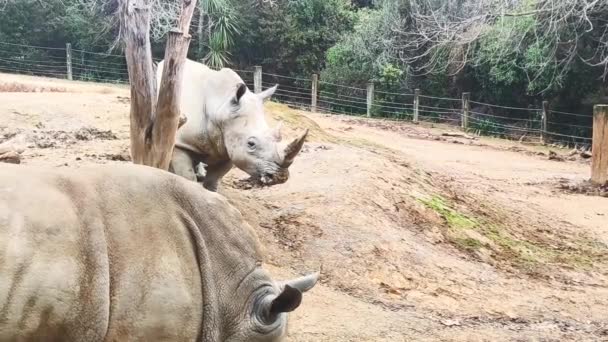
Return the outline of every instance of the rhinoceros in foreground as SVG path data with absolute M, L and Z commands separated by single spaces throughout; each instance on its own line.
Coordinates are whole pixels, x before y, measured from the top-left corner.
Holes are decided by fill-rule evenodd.
M 0 165 L 0 341 L 278 341 L 285 334 L 287 313 L 300 305 L 303 292 L 313 287 L 317 279 L 317 274 L 282 283 L 274 282 L 260 266 L 260 253 L 254 232 L 243 220 L 239 212 L 221 196 L 200 189 L 199 185 L 166 172 L 143 166 L 128 165 L 98 167 L 73 171 L 41 170 L 22 166 Z
M 288 143 L 281 143 L 280 126 L 274 129 L 269 127 L 265 118 L 263 102 L 271 97 L 277 87 L 276 85 L 258 94 L 251 93 L 241 78 L 232 69 L 213 70 L 202 64 L 187 59 L 183 71 L 183 80 L 180 103 L 181 114 L 187 118 L 186 122 L 178 131 L 170 171 L 193 181 L 197 181 L 197 168 L 200 162 L 206 165 L 205 175 L 199 179 L 208 190 L 216 191 L 219 181 L 234 165 L 249 174 L 254 181 L 267 185 L 283 183 L 289 178 L 288 168 L 302 147 L 308 131 Z M 164 60 L 157 66 L 157 81 L 159 89 L 164 64 Z

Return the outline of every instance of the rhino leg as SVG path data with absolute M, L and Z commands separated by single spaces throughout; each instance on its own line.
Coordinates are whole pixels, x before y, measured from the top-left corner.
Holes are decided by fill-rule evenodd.
M 228 161 L 216 165 L 207 167 L 207 171 L 205 177 L 203 181 L 203 186 L 208 190 L 213 192 L 217 192 L 218 185 L 220 180 L 222 179 L 224 175 L 230 171 L 233 165 L 230 161 Z
M 172 159 L 170 164 L 169 171 L 185 178 L 192 181 L 197 181 L 193 160 L 189 153 L 177 147 L 175 147 L 173 152 Z

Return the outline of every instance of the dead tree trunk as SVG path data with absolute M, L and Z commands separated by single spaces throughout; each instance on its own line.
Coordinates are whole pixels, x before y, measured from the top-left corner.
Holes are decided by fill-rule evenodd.
M 121 28 L 126 48 L 126 58 L 131 89 L 131 108 L 130 113 L 131 133 L 131 156 L 134 163 L 147 165 L 167 170 L 171 159 L 177 130 L 180 123 L 179 98 L 182 75 L 182 69 L 185 62 L 190 40 L 189 29 L 194 10 L 196 6 L 196 0 L 182 0 L 182 9 L 177 27 L 171 30 L 168 35 L 162 79 L 158 99 L 157 98 L 155 72 L 152 58 L 149 31 L 151 11 L 150 0 L 122 0 L 121 6 Z

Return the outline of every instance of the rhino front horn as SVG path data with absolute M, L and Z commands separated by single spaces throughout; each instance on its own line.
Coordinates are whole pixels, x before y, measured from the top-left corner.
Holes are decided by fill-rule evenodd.
M 299 137 L 296 138 L 285 147 L 284 152 L 284 156 L 282 166 L 285 167 L 289 167 L 301 149 L 304 143 L 306 138 L 309 131 L 307 128 L 304 133 Z

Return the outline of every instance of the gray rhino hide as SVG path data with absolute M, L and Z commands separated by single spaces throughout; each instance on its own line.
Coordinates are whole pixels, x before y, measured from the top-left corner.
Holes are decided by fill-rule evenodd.
M 221 196 L 201 189 L 199 185 L 162 171 L 143 166 L 128 165 L 82 169 L 72 171 L 42 170 L 22 166 L 0 165 L 0 341 L 269 341 L 278 339 L 285 332 L 286 314 L 280 314 L 261 321 L 255 313 L 272 298 L 276 298 L 282 286 L 272 281 L 260 265 L 261 255 L 254 232 L 242 219 L 240 213 Z M 277 310 L 290 311 L 300 303 L 292 305 L 275 305 Z
M 258 94 L 251 92 L 235 71 L 226 68 L 216 71 L 200 63 L 189 60 L 184 63 L 180 99 L 180 112 L 186 119 L 185 123 L 177 132 L 175 148 L 173 152 L 170 171 L 193 181 L 199 180 L 207 190 L 216 191 L 220 180 L 234 165 L 247 173 L 255 183 L 266 185 L 282 184 L 289 179 L 289 168 L 302 147 L 307 135 L 308 130 L 291 141 L 283 142 L 279 126 L 271 129 L 266 121 L 263 102 L 270 98 L 277 88 L 273 87 Z M 159 90 L 164 64 L 162 60 L 157 66 L 157 86 Z M 199 166 L 204 165 L 204 170 Z

